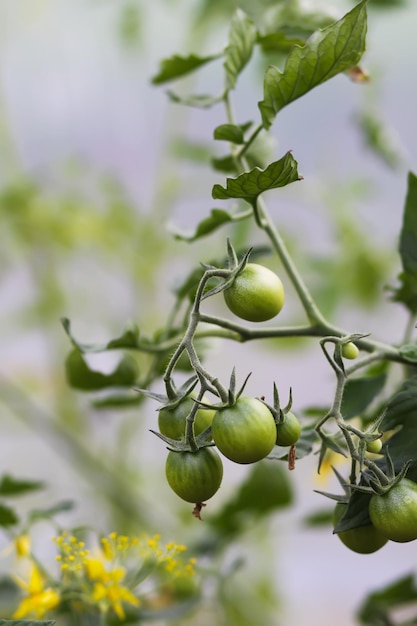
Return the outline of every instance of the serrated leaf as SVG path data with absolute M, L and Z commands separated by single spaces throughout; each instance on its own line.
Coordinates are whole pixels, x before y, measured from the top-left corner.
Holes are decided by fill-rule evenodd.
M 67 381 L 70 386 L 76 389 L 86 391 L 92 391 L 104 389 L 108 387 L 130 387 L 136 383 L 138 375 L 138 371 L 136 362 L 130 355 L 125 355 L 112 373 L 107 374 L 91 369 L 84 358 L 81 352 L 74 348 L 67 357 L 65 364 Z
M 180 231 L 171 227 L 170 230 L 174 232 L 175 239 L 185 241 L 192 242 L 208 235 L 219 228 L 224 224 L 232 221 L 233 219 L 231 215 L 227 211 L 220 209 L 212 209 L 209 217 L 205 218 L 199 223 L 194 233 L 192 234 L 181 233 Z
M 127 328 L 122 334 L 121 336 L 104 343 L 92 344 L 81 343 L 75 339 L 71 331 L 71 323 L 68 318 L 62 317 L 61 322 L 65 331 L 76 349 L 83 353 L 92 353 L 118 349 L 130 349 L 138 348 L 139 330 L 135 325 Z
M 223 93 L 219 96 L 212 96 L 207 94 L 197 95 L 181 96 L 170 90 L 166 92 L 171 101 L 177 103 L 196 108 L 210 108 L 223 100 Z
M 279 160 L 270 164 L 267 168 L 263 170 L 256 168 L 242 174 L 234 179 L 228 178 L 226 182 L 226 189 L 218 184 L 214 185 L 212 192 L 212 198 L 218 199 L 241 198 L 254 206 L 260 194 L 268 190 L 285 186 L 300 179 L 297 167 L 298 164 L 290 152 Z
M 372 402 L 384 388 L 387 376 L 385 372 L 371 376 L 371 375 L 348 379 L 344 389 L 342 403 L 342 412 L 345 419 L 350 419 L 363 413 Z
M 270 66 L 265 73 L 264 84 L 264 98 L 258 105 L 261 113 L 263 125 L 267 129 L 271 126 L 278 112 L 291 102 L 304 95 L 309 91 L 338 74 L 347 70 L 358 63 L 365 49 L 366 25 L 366 0 L 362 0 L 359 4 L 336 23 L 320 31 L 315 32 L 308 40 L 304 46 L 294 46 L 288 54 L 283 71 L 274 66 Z
M 400 276 L 401 287 L 396 290 L 393 300 L 403 303 L 413 314 L 417 313 L 417 176 L 410 171 L 408 174 L 407 191 L 403 216 L 403 222 L 400 237 L 399 249 L 403 270 Z
M 18 523 L 19 519 L 17 515 L 14 510 L 4 504 L 0 504 L 0 527 L 7 527 L 12 526 Z
M 233 89 L 236 85 L 237 77 L 247 64 L 251 57 L 256 39 L 256 35 L 257 31 L 253 22 L 242 10 L 237 9 L 232 19 L 229 35 L 229 42 L 225 52 L 225 59 L 224 66 L 226 74 L 226 87 L 228 90 Z
M 222 124 L 215 128 L 213 135 L 215 140 L 219 140 L 226 141 L 236 144 L 240 144 L 244 143 L 244 133 L 241 127 L 236 125 L 230 124 Z
M 24 480 L 20 479 L 16 479 L 6 473 L 2 478 L 0 482 L 0 496 L 6 497 L 23 495 L 30 492 L 44 488 L 44 483 L 38 481 Z
M 151 79 L 152 84 L 156 85 L 161 84 L 178 79 L 196 70 L 202 66 L 222 56 L 218 54 L 201 57 L 194 54 L 191 54 L 187 56 L 174 55 L 161 61 L 158 73 Z

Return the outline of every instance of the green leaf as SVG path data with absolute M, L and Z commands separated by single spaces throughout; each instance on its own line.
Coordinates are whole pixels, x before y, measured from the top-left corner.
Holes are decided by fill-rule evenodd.
M 289 52 L 283 71 L 274 66 L 270 66 L 265 73 L 264 84 L 264 99 L 259 104 L 263 125 L 267 129 L 271 126 L 278 112 L 291 102 L 302 96 L 315 87 L 323 83 L 336 75 L 349 69 L 358 63 L 365 49 L 366 25 L 366 0 L 362 0 L 355 8 L 334 24 L 313 34 L 308 40 L 304 46 L 294 46 Z
M 417 363 L 417 345 L 415 344 L 403 344 L 399 349 L 400 354 L 405 358 L 411 362 L 416 363 Z
M 409 171 L 408 178 L 408 183 L 403 218 L 403 222 L 400 237 L 399 249 L 403 270 L 399 278 L 402 284 L 400 288 L 396 290 L 393 299 L 404 304 L 413 314 L 417 313 L 417 176 L 413 173 Z
M 174 232 L 175 239 L 185 241 L 191 242 L 206 236 L 219 228 L 224 224 L 232 221 L 233 217 L 228 212 L 221 209 L 212 209 L 209 217 L 206 218 L 201 221 L 193 234 L 186 234 L 170 227 L 171 232 Z
M 334 532 L 338 533 L 347 530 L 371 524 L 368 511 L 370 495 L 359 491 L 354 491 L 350 499 L 345 513 L 334 528 Z
M 108 374 L 93 370 L 89 367 L 82 354 L 76 348 L 70 352 L 65 362 L 67 380 L 69 385 L 74 388 L 79 390 L 90 391 L 103 389 L 109 387 L 130 387 L 136 383 L 138 374 L 137 366 L 135 361 L 130 355 L 125 355 L 112 373 Z
M 242 174 L 234 179 L 228 178 L 226 188 L 218 184 L 214 185 L 212 192 L 212 198 L 217 199 L 241 198 L 253 206 L 255 205 L 259 195 L 268 190 L 285 186 L 300 179 L 297 167 L 297 163 L 289 151 L 284 157 L 273 163 L 263 170 L 256 168 Z
M 56 623 L 55 620 L 21 620 L 23 619 L 17 620 L 8 620 L 0 619 L 0 626 L 52 626 Z
M 345 419 L 350 419 L 363 413 L 371 403 L 383 389 L 385 385 L 387 376 L 385 372 L 374 375 L 369 375 L 357 378 L 349 378 L 344 389 L 342 403 L 342 412 Z
M 379 590 L 368 595 L 358 612 L 358 617 L 364 626 L 383 626 L 393 624 L 390 613 L 394 609 L 408 606 L 417 600 L 417 589 L 415 579 L 413 575 L 408 575 L 400 579 Z M 416 616 L 412 620 L 407 620 L 407 624 L 416 624 Z
M 236 144 L 240 144 L 244 143 L 244 133 L 242 127 L 237 125 L 229 124 L 223 124 L 215 128 L 214 133 L 214 140 L 221 140 Z
M 24 480 L 20 479 L 16 479 L 6 473 L 2 478 L 0 482 L 0 496 L 8 497 L 13 496 L 18 496 L 37 490 L 44 488 L 44 483 L 37 481 Z
M 18 523 L 19 519 L 14 510 L 4 504 L 0 504 L 0 527 L 7 527 L 12 526 Z
M 306 39 L 312 33 L 309 33 L 305 38 L 298 35 L 289 35 L 284 32 L 274 32 L 258 37 L 258 42 L 264 53 L 277 52 L 287 53 L 291 49 L 293 45 L 298 45 L 300 46 L 304 44 Z
M 192 54 L 185 56 L 175 55 L 161 61 L 158 73 L 151 79 L 153 84 L 161 84 L 178 79 L 194 71 L 200 67 L 222 56 L 218 54 L 202 57 Z
M 399 471 L 407 461 L 412 461 L 415 465 L 417 462 L 417 448 L 415 444 L 417 440 L 417 378 L 413 377 L 405 381 L 397 393 L 393 395 L 387 405 L 384 418 L 381 423 L 381 429 L 383 432 L 398 429 L 384 445 L 388 445 L 390 455 L 393 461 L 396 471 Z M 409 470 L 408 476 L 415 480 L 417 477 L 415 466 Z
M 333 509 L 329 509 L 321 509 L 310 514 L 306 516 L 303 520 L 303 524 L 308 527 L 316 527 L 327 526 L 332 523 L 333 517 Z
M 36 509 L 32 511 L 29 515 L 29 519 L 32 521 L 42 519 L 49 519 L 55 516 L 60 513 L 70 511 L 74 509 L 75 505 L 74 501 L 67 500 L 63 500 L 50 507 L 43 509 Z
M 125 393 L 111 393 L 101 398 L 96 399 L 91 402 L 92 406 L 98 409 L 125 408 L 129 408 L 133 406 L 137 406 L 143 402 L 143 397 L 139 395 L 132 395 L 130 391 L 126 391 Z
M 229 43 L 225 51 L 225 59 L 224 66 L 226 74 L 226 86 L 228 90 L 234 89 L 237 81 L 237 77 L 247 64 L 251 57 L 256 39 L 256 29 L 252 20 L 241 10 L 237 9 L 232 19 L 229 35 Z
M 88 344 L 77 341 L 74 337 L 71 331 L 71 324 L 68 318 L 62 317 L 61 322 L 65 331 L 76 349 L 82 353 L 91 353 L 100 352 L 108 350 L 121 349 L 133 349 L 138 348 L 139 329 L 134 325 L 126 329 L 121 336 L 107 342 L 98 344 Z
M 211 159 L 211 165 L 216 171 L 220 171 L 227 174 L 237 174 L 238 170 L 236 164 L 236 162 L 232 155 L 228 155 L 226 156 L 217 158 L 215 157 Z

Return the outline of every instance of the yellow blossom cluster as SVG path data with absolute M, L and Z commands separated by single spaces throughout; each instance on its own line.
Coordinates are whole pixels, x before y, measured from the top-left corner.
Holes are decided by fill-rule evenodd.
M 73 600 L 78 607 L 96 607 L 103 615 L 112 612 L 121 620 L 125 619 L 125 604 L 137 608 L 141 603 L 138 595 L 138 588 L 145 578 L 152 576 L 157 585 L 161 583 L 175 585 L 175 581 L 182 581 L 192 579 L 195 573 L 195 558 L 184 559 L 185 546 L 174 543 L 161 544 L 160 535 L 137 537 L 122 536 L 114 532 L 100 538 L 94 548 L 88 549 L 84 541 L 74 534 L 65 531 L 53 539 L 58 549 L 57 561 L 60 567 L 60 575 L 54 583 L 33 564 L 29 582 L 18 581 L 25 594 L 13 618 L 34 617 L 41 619 L 50 611 L 57 607 L 62 600 Z M 29 540 L 26 536 L 14 542 L 17 555 L 30 557 Z

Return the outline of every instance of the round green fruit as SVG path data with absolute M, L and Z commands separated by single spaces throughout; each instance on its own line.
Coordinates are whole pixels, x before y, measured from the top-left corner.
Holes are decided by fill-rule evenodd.
M 362 554 L 370 554 L 377 551 L 387 543 L 388 539 L 377 530 L 371 523 L 367 525 L 355 528 L 337 533 L 337 535 L 344 545 L 354 552 Z M 333 513 L 333 525 L 335 526 L 343 516 L 346 510 L 347 505 L 341 502 L 337 503 Z
M 232 285 L 223 292 L 225 301 L 231 312 L 242 319 L 253 322 L 261 322 L 272 319 L 280 312 L 284 304 L 284 290 L 283 285 L 279 277 L 273 272 L 267 268 L 258 264 L 248 263 L 244 268 L 236 277 Z
M 373 453 L 376 454 L 380 453 L 380 452 L 382 448 L 382 442 L 380 438 L 378 439 L 366 442 L 366 448 L 367 452 Z
M 369 505 L 369 515 L 373 524 L 384 536 L 393 541 L 402 543 L 411 541 L 417 539 L 417 484 L 407 478 L 403 478 L 383 495 L 376 494 L 372 495 Z
M 167 458 L 165 468 L 167 481 L 171 488 L 179 497 L 188 502 L 197 504 L 205 502 L 215 494 L 221 485 L 223 474 L 223 465 L 220 457 L 212 447 L 204 447 L 195 452 L 178 452 L 170 451 Z
M 186 397 L 182 402 L 172 409 L 168 408 L 163 408 L 159 410 L 158 421 L 159 430 L 161 434 L 172 439 L 179 440 L 185 437 L 186 423 L 186 419 L 193 407 L 194 403 L 193 395 Z M 211 425 L 215 411 L 210 409 L 199 408 L 196 413 L 194 423 L 194 435 L 199 435 Z
M 233 406 L 217 410 L 214 416 L 212 424 L 212 436 L 217 447 L 224 456 L 237 463 L 244 464 L 254 463 L 266 457 L 274 447 L 276 439 L 276 427 L 274 419 L 270 411 L 263 402 L 255 398 L 245 397 L 240 397 Z
M 282 446 L 290 446 L 296 443 L 300 437 L 301 431 L 301 425 L 297 417 L 291 412 L 287 412 L 283 423 L 279 423 L 276 428 L 277 432 L 276 437 L 276 444 Z
M 343 344 L 342 347 L 342 356 L 347 359 L 353 360 L 357 358 L 359 354 L 359 350 L 356 345 L 352 342 L 348 342 L 350 343 Z

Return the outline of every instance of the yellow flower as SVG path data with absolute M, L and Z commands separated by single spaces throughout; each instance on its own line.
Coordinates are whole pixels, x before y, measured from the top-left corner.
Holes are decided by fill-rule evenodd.
M 18 619 L 33 615 L 38 619 L 42 619 L 48 611 L 58 606 L 60 599 L 59 594 L 53 589 L 49 587 L 44 588 L 44 579 L 37 567 L 33 565 L 28 584 L 16 577 L 16 582 L 28 595 L 22 601 L 12 617 Z
M 84 561 L 85 572 L 88 578 L 94 582 L 92 597 L 94 601 L 100 605 L 103 610 L 107 610 L 112 609 L 120 619 L 124 619 L 125 615 L 122 602 L 129 603 L 134 606 L 139 606 L 139 599 L 126 587 L 120 584 L 124 579 L 126 574 L 125 568 L 121 567 L 114 567 L 113 569 L 107 570 L 100 559 L 88 557 Z

